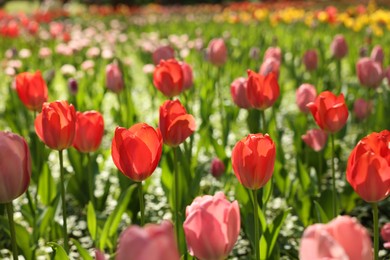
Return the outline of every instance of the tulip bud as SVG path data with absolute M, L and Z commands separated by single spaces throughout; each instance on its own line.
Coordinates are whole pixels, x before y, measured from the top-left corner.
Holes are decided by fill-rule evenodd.
M 357 119 L 362 120 L 363 120 L 369 116 L 371 112 L 372 108 L 372 103 L 363 99 L 359 98 L 354 103 L 354 113 Z
M 124 83 L 121 70 L 120 69 L 117 63 L 111 63 L 106 66 L 106 84 L 107 88 L 115 93 L 119 93 L 124 87 Z
M 48 90 L 45 82 L 39 70 L 38 72 L 32 73 L 26 72 L 18 74 L 16 77 L 16 89 L 19 97 L 23 104 L 30 110 L 37 111 L 41 110 L 43 103 L 47 101 L 48 97 Z
M 259 74 L 266 76 L 272 72 L 274 72 L 277 78 L 279 77 L 280 66 L 280 62 L 275 58 L 273 57 L 269 57 L 271 58 L 267 58 L 262 64 L 260 68 Z
M 208 61 L 216 66 L 221 66 L 225 64 L 227 59 L 227 49 L 224 41 L 222 38 L 218 38 L 210 41 L 210 42 L 207 49 L 207 55 Z
M 310 129 L 312 130 L 308 130 L 305 135 L 302 135 L 302 140 L 311 148 L 315 151 L 318 152 L 322 150 L 325 147 L 327 139 L 327 133 L 320 129 Z
M 296 91 L 296 102 L 300 111 L 306 114 L 310 112 L 308 106 L 307 108 L 307 104 L 308 104 L 315 101 L 317 94 L 316 90 L 314 86 L 310 84 L 302 84 Z
M 382 68 L 380 64 L 366 57 L 367 58 L 361 58 L 356 65 L 357 74 L 359 80 L 362 85 L 371 88 L 376 88 L 381 84 L 383 77 L 383 73 Z
M 317 51 L 315 50 L 309 50 L 307 51 L 306 51 L 303 58 L 303 62 L 307 71 L 313 71 L 317 69 L 318 63 L 318 58 Z
M 69 78 L 68 83 L 68 88 L 71 95 L 76 95 L 78 91 L 78 84 L 76 80 L 77 79 L 71 78 Z
M 251 107 L 251 105 L 249 102 L 247 95 L 247 79 L 243 77 L 241 77 L 234 80 L 231 85 L 230 90 L 233 101 L 238 107 L 242 108 L 247 109 Z
M 193 73 L 192 69 L 190 65 L 184 62 L 182 62 L 180 63 L 183 73 L 183 90 L 187 90 L 191 88 L 193 85 Z
M 348 52 L 348 48 L 347 44 L 343 35 L 336 35 L 333 40 L 330 47 L 332 56 L 336 58 L 337 59 L 341 59 L 346 56 Z
M 152 55 L 153 61 L 154 64 L 157 65 L 159 64 L 161 60 L 165 60 L 174 59 L 175 57 L 173 48 L 169 46 L 161 46 L 154 51 Z
M 380 45 L 376 45 L 372 50 L 370 58 L 374 61 L 378 63 L 382 66 L 384 58 L 384 53 L 382 47 Z
M 386 249 L 390 249 L 390 223 L 386 223 L 381 229 L 381 236 L 384 241 L 385 241 L 384 246 Z
M 277 60 L 280 63 L 282 59 L 282 53 L 280 48 L 278 47 L 269 47 L 266 51 L 264 55 L 263 60 L 264 61 L 272 57 L 273 58 Z
M 211 171 L 212 175 L 216 178 L 219 178 L 225 171 L 225 166 L 223 162 L 218 158 L 214 158 L 211 163 Z

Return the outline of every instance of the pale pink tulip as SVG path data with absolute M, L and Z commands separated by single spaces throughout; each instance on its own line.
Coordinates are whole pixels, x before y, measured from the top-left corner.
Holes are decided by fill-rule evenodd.
M 386 223 L 381 229 L 381 236 L 385 243 L 384 242 L 384 246 L 386 249 L 390 249 L 390 223 Z
M 234 102 L 238 107 L 246 109 L 250 108 L 251 106 L 248 99 L 247 94 L 247 79 L 243 77 L 241 77 L 236 79 L 232 82 L 231 87 L 230 89 L 232 98 Z
M 156 66 L 157 65 L 159 64 L 161 60 L 165 60 L 174 59 L 175 57 L 173 48 L 169 46 L 163 46 L 159 47 L 154 51 L 152 55 L 153 62 Z
M 321 150 L 325 147 L 327 139 L 327 135 L 326 132 L 320 129 L 310 129 L 312 130 L 308 130 L 305 135 L 302 135 L 302 140 L 311 148 L 315 151 L 317 152 Z
M 188 64 L 184 62 L 180 62 L 180 65 L 182 69 L 183 73 L 183 90 L 186 90 L 191 88 L 193 84 L 193 72 L 192 67 Z
M 354 101 L 354 113 L 357 119 L 362 120 L 363 120 L 369 116 L 371 112 L 372 108 L 372 103 L 361 98 L 358 99 Z
M 381 84 L 383 77 L 383 71 L 381 65 L 378 63 L 369 58 L 365 57 L 360 59 L 359 60 L 356 65 L 357 75 L 360 82 L 363 86 L 371 88 L 376 88 Z
M 120 69 L 118 65 L 119 64 L 113 63 L 106 65 L 106 86 L 107 88 L 115 93 L 119 93 L 124 87 L 124 83 L 121 70 Z
M 216 66 L 221 66 L 225 64 L 227 60 L 227 49 L 224 41 L 222 38 L 218 38 L 210 41 L 210 42 L 207 49 L 207 58 L 209 62 Z
M 348 46 L 343 35 L 336 35 L 333 40 L 330 47 L 332 56 L 336 58 L 337 59 L 341 59 L 347 55 L 348 51 Z
M 264 61 L 271 57 L 276 59 L 279 63 L 281 63 L 282 55 L 281 49 L 278 47 L 269 47 L 266 51 L 264 55 L 263 60 Z
M 277 59 L 273 57 L 270 57 L 265 60 L 264 61 L 261 66 L 259 72 L 261 75 L 266 76 L 270 73 L 274 71 L 278 79 L 279 75 L 280 67 L 280 63 Z
M 297 105 L 301 112 L 305 113 L 305 114 L 309 113 L 309 109 L 306 104 L 308 104 L 315 101 L 317 94 L 315 87 L 313 85 L 305 83 L 300 86 L 296 91 L 296 101 Z

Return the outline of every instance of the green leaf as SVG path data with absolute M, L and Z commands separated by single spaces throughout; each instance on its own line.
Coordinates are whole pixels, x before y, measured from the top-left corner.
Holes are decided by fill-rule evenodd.
M 313 203 L 314 203 L 317 216 L 318 220 L 318 223 L 325 223 L 329 222 L 329 219 L 327 215 L 321 206 L 317 201 L 313 201 Z
M 41 174 L 39 178 L 39 184 L 38 193 L 42 203 L 47 206 L 49 205 L 56 195 L 57 191 L 56 190 L 56 185 L 54 180 L 51 174 L 47 164 L 46 163 L 43 167 Z
M 46 244 L 52 247 L 55 252 L 55 255 L 54 260 L 65 260 L 69 259 L 68 255 L 67 254 L 63 248 L 58 244 L 54 242 L 50 242 Z
M 28 260 L 32 259 L 32 253 L 31 246 L 32 244 L 30 238 L 32 238 L 32 236 L 26 229 L 26 228 L 18 224 L 15 224 L 15 231 L 17 239 L 16 240 L 18 247 L 22 250 L 25 257 Z
M 267 244 L 269 245 L 267 249 L 267 259 L 270 259 L 270 257 L 273 251 L 275 246 L 282 226 L 287 216 L 291 209 L 287 209 L 287 210 L 280 213 L 267 228 L 268 230 Z
M 93 240 L 96 240 L 96 235 L 97 225 L 96 216 L 93 204 L 90 202 L 89 201 L 87 208 L 87 222 L 88 230 Z
M 91 257 L 88 251 L 82 247 L 80 243 L 75 239 L 72 238 L 71 241 L 73 242 L 77 249 L 80 255 L 83 260 L 93 260 L 93 257 Z

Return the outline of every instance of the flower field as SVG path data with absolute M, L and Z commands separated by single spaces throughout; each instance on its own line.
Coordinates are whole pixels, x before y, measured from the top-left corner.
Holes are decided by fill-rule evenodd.
M 344 1 L 333 6 L 308 1 L 241 3 L 219 5 L 165 6 L 152 4 L 140 7 L 83 5 L 72 3 L 66 6 L 24 3 L 17 7 L 11 0 L 0 12 L 0 182 L 0 259 L 135 259 L 139 260 L 214 259 L 348 259 L 353 260 L 390 259 L 390 154 L 390 65 L 390 7 L 379 1 L 359 5 Z

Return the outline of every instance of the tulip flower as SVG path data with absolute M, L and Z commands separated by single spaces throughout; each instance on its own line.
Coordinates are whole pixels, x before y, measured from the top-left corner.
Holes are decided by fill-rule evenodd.
M 304 64 L 307 71 L 313 71 L 317 69 L 318 63 L 318 55 L 316 50 L 307 50 L 304 55 L 303 58 L 303 64 Z
M 159 128 L 163 137 L 164 143 L 170 146 L 175 147 L 179 145 L 185 141 L 196 129 L 196 125 L 194 117 L 186 112 L 186 109 L 182 105 L 179 100 L 167 100 L 162 104 L 160 108 L 159 119 Z
M 156 67 L 153 74 L 153 83 L 157 89 L 161 92 L 167 97 L 172 97 L 178 95 L 183 91 L 184 77 L 183 71 L 181 65 L 175 60 L 171 59 L 166 61 L 162 60 Z
M 339 216 L 327 224 L 315 224 L 310 226 L 305 230 L 301 240 L 299 252 L 299 259 L 303 260 L 326 259 L 335 259 L 372 260 L 373 258 L 371 246 L 372 246 L 370 237 L 366 229 L 361 225 L 355 219 L 348 216 Z
M 0 200 L 0 204 L 13 202 L 12 200 L 16 199 L 26 191 L 30 182 L 31 174 L 31 158 L 29 149 L 26 140 L 18 135 L 13 133 L 0 131 Z
M 42 112 L 38 114 L 35 120 L 35 130 L 39 138 L 50 148 L 56 150 L 63 150 L 68 148 L 72 145 L 75 134 L 76 116 L 75 110 L 73 105 L 69 105 L 66 101 L 56 101 L 49 103 L 44 103 L 42 108 Z
M 382 47 L 380 45 L 376 45 L 372 50 L 370 58 L 374 61 L 378 63 L 382 66 L 384 58 L 384 53 Z
M 252 107 L 257 109 L 264 110 L 270 107 L 275 103 L 278 98 L 280 93 L 279 86 L 277 80 L 276 73 L 272 72 L 265 76 L 256 73 L 248 69 L 247 93 L 248 100 Z
M 296 102 L 300 111 L 306 114 L 309 113 L 309 108 L 307 107 L 307 103 L 308 104 L 315 101 L 317 94 L 315 87 L 313 85 L 305 83 L 306 84 L 302 84 L 296 91 Z
M 112 147 L 111 154 L 115 165 L 124 175 L 136 182 L 141 182 L 150 176 L 156 168 L 161 157 L 162 151 L 162 137 L 159 129 L 156 129 L 144 123 L 138 123 L 127 129 L 121 127 L 117 127 L 112 142 Z
M 384 241 L 385 241 L 384 246 L 386 249 L 390 249 L 390 223 L 386 223 L 383 227 L 382 225 L 381 232 L 381 236 Z
M 210 41 L 210 42 L 207 49 L 207 58 L 209 62 L 216 66 L 221 66 L 225 64 L 227 60 L 227 49 L 224 41 L 222 38 L 218 38 Z
M 305 135 L 302 135 L 302 140 L 311 148 L 315 151 L 318 152 L 322 150 L 325 147 L 327 139 L 327 134 L 323 130 L 317 129 L 310 129 L 312 130 L 308 130 Z
M 263 61 L 264 61 L 271 57 L 275 58 L 280 63 L 282 59 L 282 53 L 280 48 L 278 47 L 269 47 L 266 51 L 264 55 Z
M 372 108 L 372 103 L 361 98 L 359 98 L 355 100 L 353 110 L 355 115 L 358 120 L 363 120 L 369 116 L 371 112 Z
M 174 59 L 175 56 L 173 47 L 167 46 L 162 46 L 160 47 L 159 47 L 153 52 L 152 57 L 154 65 L 158 65 L 159 64 L 161 60 L 165 60 Z
M 348 118 L 348 109 L 345 102 L 343 94 L 337 96 L 332 93 L 328 91 L 323 91 L 325 92 L 320 93 L 314 102 L 309 103 L 307 106 L 310 110 L 318 126 L 323 130 L 329 133 L 335 133 L 342 129 L 345 125 Z
M 118 64 L 116 63 L 111 63 L 106 66 L 106 84 L 107 88 L 115 93 L 117 93 L 121 92 L 124 87 L 124 83 L 122 73 Z
M 165 221 L 160 224 L 149 224 L 142 228 L 135 225 L 131 226 L 122 232 L 120 236 L 116 253 L 115 260 L 179 260 L 180 258 L 179 253 L 177 248 L 173 231 L 173 227 L 171 223 L 167 221 Z
M 15 81 L 16 85 L 16 90 L 21 101 L 29 110 L 38 111 L 42 109 L 42 104 L 47 101 L 48 97 L 48 90 L 45 82 L 39 70 L 35 73 L 25 72 L 18 74 Z
M 191 88 L 193 84 L 193 73 L 192 69 L 190 65 L 184 62 L 182 62 L 180 63 L 183 73 L 183 90 L 186 90 Z
M 267 76 L 269 73 L 274 72 L 277 78 L 279 77 L 280 66 L 280 62 L 275 58 L 273 57 L 269 57 L 271 58 L 267 58 L 262 64 L 258 73 L 264 76 Z
M 76 95 L 78 91 L 78 82 L 73 78 L 69 78 L 68 83 L 68 89 L 70 94 L 72 95 Z
M 249 102 L 247 95 L 247 79 L 242 77 L 236 79 L 231 83 L 230 90 L 233 101 L 238 107 L 242 108 L 247 109 L 251 107 L 251 105 Z
M 76 119 L 77 117 L 76 126 L 75 137 L 73 142 L 73 146 L 80 152 L 87 153 L 96 151 L 99 147 L 101 143 L 104 131 L 104 123 L 103 116 L 99 112 L 95 111 L 88 111 L 83 113 L 79 112 L 76 113 Z
M 332 56 L 336 58 L 337 59 L 341 59 L 347 55 L 348 51 L 348 46 L 343 35 L 336 35 L 333 40 L 330 47 L 331 52 Z
M 369 58 L 365 57 L 366 58 L 362 58 L 357 62 L 356 67 L 357 75 L 360 82 L 363 86 L 370 88 L 376 88 L 381 84 L 383 77 L 383 71 L 381 65 L 378 63 Z
M 225 166 L 223 162 L 218 158 L 214 158 L 211 163 L 211 173 L 215 178 L 219 178 L 225 171 Z
M 232 250 L 237 240 L 240 229 L 240 216 L 239 207 L 237 201 L 230 203 L 222 192 L 218 192 L 213 196 L 207 195 L 195 198 L 191 205 L 186 207 L 186 219 L 183 225 L 187 244 L 190 254 L 199 259 L 205 260 L 226 259 L 229 254 Z

